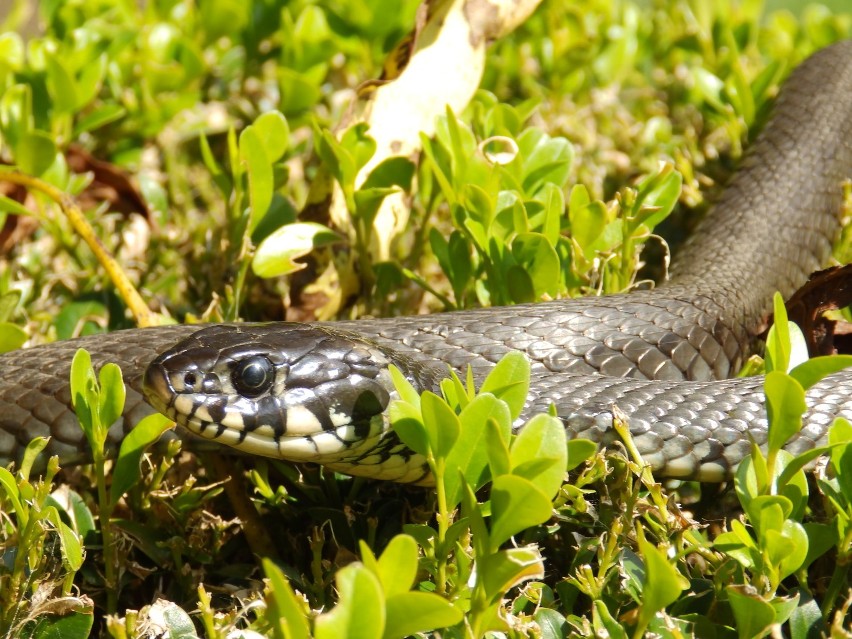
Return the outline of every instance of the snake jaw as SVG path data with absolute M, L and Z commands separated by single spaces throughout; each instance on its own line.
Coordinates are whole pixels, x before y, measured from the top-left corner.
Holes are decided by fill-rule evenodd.
M 268 325 L 255 325 L 245 338 L 246 325 L 219 326 L 201 330 L 153 360 L 144 373 L 143 389 L 149 404 L 195 434 L 236 448 L 242 452 L 295 461 L 373 465 L 390 461 L 376 457 L 376 452 L 401 445 L 389 432 L 385 410 L 395 395 L 387 368 L 391 362 L 383 351 L 359 339 L 318 327 L 280 324 L 265 330 Z M 244 380 L 235 376 L 259 362 L 269 362 L 270 371 L 252 370 L 252 381 L 266 386 L 251 386 L 251 393 L 243 392 Z M 266 339 L 260 346 L 256 335 L 266 332 Z M 218 343 L 228 343 L 226 348 L 216 349 Z

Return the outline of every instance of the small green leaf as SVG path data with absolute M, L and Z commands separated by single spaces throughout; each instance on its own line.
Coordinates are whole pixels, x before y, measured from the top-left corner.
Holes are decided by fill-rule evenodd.
M 54 108 L 59 112 L 71 113 L 76 110 L 78 101 L 76 81 L 57 55 L 49 55 L 46 60 L 47 80 L 47 85 L 50 92 Z
M 261 241 L 252 260 L 252 271 L 261 278 L 271 278 L 290 274 L 305 268 L 305 264 L 295 261 L 313 252 L 316 249 L 344 241 L 341 236 L 323 225 L 311 222 L 298 222 L 283 225 Z
M 257 130 L 250 126 L 243 130 L 239 137 L 239 154 L 240 162 L 245 165 L 249 183 L 249 197 L 251 212 L 249 232 L 253 232 L 257 225 L 266 213 L 272 201 L 274 182 L 272 164 L 267 155 L 265 144 Z
M 369 126 L 363 122 L 354 125 L 347 130 L 340 139 L 340 144 L 351 156 L 354 163 L 355 172 L 360 171 L 373 156 L 376 149 L 376 143 L 374 139 L 368 135 Z M 354 173 L 351 178 L 354 180 Z
M 421 411 L 424 425 L 428 434 L 431 451 L 435 458 L 446 458 L 458 438 L 460 430 L 459 418 L 443 399 L 433 393 L 426 391 L 421 396 Z
M 504 597 L 509 589 L 525 581 L 532 579 L 541 579 L 544 575 L 544 564 L 537 548 L 533 547 L 513 548 L 487 554 L 479 561 L 479 572 L 488 603 L 493 603 Z
M 94 436 L 95 418 L 95 408 L 92 403 L 96 396 L 94 396 L 96 381 L 89 353 L 83 349 L 78 349 L 72 361 L 70 377 L 70 386 L 73 405 L 83 430 L 87 438 L 91 442 Z
M 643 585 L 638 624 L 642 629 L 646 628 L 657 612 L 674 602 L 680 597 L 682 591 L 689 587 L 689 582 L 669 561 L 665 552 L 655 546 L 645 538 L 641 524 L 637 524 L 637 538 L 640 554 L 645 564 L 645 579 Z
M 489 393 L 480 393 L 459 413 L 460 431 L 458 439 L 447 457 L 447 468 L 458 469 L 461 473 L 449 472 L 445 478 L 445 489 L 448 508 L 452 508 L 460 502 L 462 491 L 461 477 L 475 490 L 479 490 L 487 476 L 486 471 L 489 460 L 489 444 L 496 439 L 502 441 L 505 448 L 511 433 L 512 420 L 507 405 Z M 493 430 L 485 425 L 492 420 L 495 426 Z
M 267 160 L 272 163 L 279 161 L 283 156 L 289 145 L 289 138 L 290 132 L 287 120 L 283 114 L 277 111 L 269 111 L 260 115 L 251 126 L 254 128 L 264 146 Z
M 560 263 L 559 258 L 554 247 L 543 234 L 536 233 L 519 233 L 512 242 L 512 255 L 517 262 L 530 276 L 535 298 L 539 299 L 545 295 L 552 297 L 558 296 L 560 288 Z
M 151 616 L 155 618 L 159 617 L 163 619 L 165 633 L 172 639 L 197 639 L 197 635 L 195 627 L 189 614 L 176 604 L 166 600 L 160 599 L 151 606 L 158 609 L 156 613 L 152 611 Z
M 812 358 L 794 367 L 789 374 L 800 383 L 802 387 L 806 390 L 827 376 L 847 368 L 852 367 L 852 355 L 845 355 L 839 354 L 831 356 L 821 356 Z
M 108 428 L 119 419 L 124 409 L 126 390 L 123 380 L 121 370 L 115 363 L 106 363 L 99 371 L 99 384 L 100 388 L 98 410 L 101 424 Z
M 764 635 L 766 631 L 775 621 L 775 609 L 763 599 L 749 586 L 742 586 L 732 585 L 725 588 L 736 622 L 735 627 L 740 639 L 750 639 Z
M 593 602 L 592 617 L 592 624 L 596 631 L 596 636 L 607 636 L 613 639 L 627 639 L 629 636 L 621 623 L 613 617 L 604 601 L 598 600 Z
M 26 516 L 26 511 L 23 510 L 20 498 L 20 493 L 17 482 L 11 472 L 4 467 L 0 467 L 0 485 L 5 491 L 8 498 L 12 503 L 13 508 L 19 517 L 19 522 L 21 516 Z M 21 524 L 26 525 L 25 521 Z
M 462 621 L 463 613 L 448 601 L 436 594 L 423 592 L 401 592 L 391 595 L 387 595 L 386 608 L 386 624 L 383 639 L 399 639 L 420 633 L 452 626 Z
M 123 107 L 117 104 L 110 103 L 102 105 L 88 113 L 77 121 L 74 128 L 73 137 L 76 138 L 85 133 L 99 128 L 122 118 L 127 114 L 127 110 Z
M 807 408 L 804 389 L 797 381 L 783 372 L 775 370 L 766 374 L 764 385 L 767 403 L 767 411 L 769 422 L 768 447 L 770 451 L 780 450 L 789 439 L 801 430 L 802 424 L 802 416 Z
M 60 519 L 58 510 L 53 506 L 49 506 L 42 512 L 42 516 L 49 520 L 58 533 L 60 539 L 63 558 L 67 569 L 76 572 L 82 567 L 84 555 L 81 539 L 71 527 L 66 524 Z
M 515 351 L 506 354 L 488 374 L 480 389 L 480 393 L 490 392 L 508 404 L 513 422 L 519 417 L 522 411 L 528 395 L 530 378 L 530 363 L 524 354 Z
M 7 352 L 21 348 L 28 339 L 27 333 L 17 325 L 12 323 L 4 321 L 0 323 L 0 353 Z
M 339 570 L 335 579 L 339 595 L 338 604 L 330 611 L 319 615 L 315 622 L 315 639 L 375 639 L 383 636 L 386 624 L 386 614 L 383 595 L 378 578 L 362 565 L 356 563 L 347 566 Z
M 842 493 L 847 496 L 847 501 L 852 493 L 852 424 L 847 419 L 838 417 L 831 426 L 828 434 L 829 444 L 833 446 L 831 453 L 831 462 L 838 479 Z
M 43 131 L 33 130 L 22 134 L 20 139 L 14 148 L 15 162 L 22 172 L 37 177 L 42 175 L 56 160 L 57 147 L 52 137 Z
M 491 490 L 492 520 L 490 535 L 492 551 L 496 551 L 502 543 L 521 531 L 547 521 L 551 515 L 551 502 L 547 495 L 533 483 L 522 477 L 514 475 L 502 475 L 494 479 Z
M 790 362 L 791 348 L 790 327 L 783 299 L 780 293 L 776 292 L 773 297 L 774 315 L 773 325 L 770 329 L 766 342 L 765 355 L 766 371 L 774 371 L 786 372 L 791 369 Z
M 90 636 L 94 620 L 93 606 L 89 598 L 63 597 L 51 602 L 54 608 L 63 608 L 63 614 L 46 614 L 38 618 L 39 622 L 31 634 L 27 635 L 25 639 L 82 639 Z
M 394 431 L 403 443 L 414 452 L 428 458 L 430 449 L 429 433 L 425 426 L 418 406 L 402 401 L 393 401 L 389 408 L 389 419 Z
M 420 404 L 420 395 L 403 373 L 395 365 L 390 365 L 389 371 L 394 387 L 398 394 L 401 401 L 409 403 L 419 410 Z
M 524 477 L 532 482 L 550 499 L 554 497 L 563 483 L 567 461 L 566 435 L 564 427 L 559 419 L 545 414 L 539 414 L 532 417 L 521 429 L 511 445 L 511 459 L 512 473 Z M 528 465 L 532 462 L 536 463 L 535 469 Z M 533 472 L 524 471 L 528 466 Z
M 110 488 L 110 505 L 115 505 L 121 498 L 139 479 L 141 475 L 139 463 L 146 449 L 153 443 L 167 430 L 173 427 L 174 423 L 163 415 L 157 413 L 146 416 L 138 423 L 122 441 L 113 473 L 113 482 Z
M 810 637 L 817 637 L 822 636 L 823 622 L 822 613 L 817 602 L 809 592 L 804 588 L 799 587 L 797 594 L 796 608 L 789 617 L 789 628 L 790 636 L 796 639 L 804 639 Z
M 32 212 L 20 203 L 5 196 L 0 196 L 0 211 L 9 212 L 17 215 L 28 216 L 32 215 Z
M 393 156 L 384 160 L 373 168 L 359 189 L 366 189 L 397 187 L 405 191 L 410 190 L 416 166 L 407 157 Z
M 298 600 L 283 572 L 269 558 L 263 558 L 262 563 L 264 572 L 269 580 L 269 585 L 265 597 L 268 608 L 267 617 L 271 623 L 275 639 L 309 639 L 310 631 L 303 604 Z
M 567 459 L 566 464 L 566 471 L 570 471 L 574 469 L 582 463 L 594 456 L 598 449 L 598 444 L 590 440 L 584 439 L 573 439 L 566 442 Z
M 418 548 L 414 539 L 407 535 L 396 535 L 388 544 L 378 560 L 379 578 L 386 597 L 406 592 L 410 590 L 416 576 L 418 568 Z M 391 626 L 389 624 L 385 631 L 390 630 Z

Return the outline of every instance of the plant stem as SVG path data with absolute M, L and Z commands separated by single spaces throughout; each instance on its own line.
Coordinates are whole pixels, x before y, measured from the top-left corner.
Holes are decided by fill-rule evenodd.
M 114 614 L 117 609 L 118 587 L 116 576 L 116 558 L 115 547 L 111 527 L 111 519 L 112 509 L 106 485 L 105 459 L 102 447 L 94 446 L 93 451 L 93 458 L 96 476 L 98 495 L 102 541 L 103 545 L 104 570 L 107 600 L 106 610 L 108 614 Z
M 440 596 L 446 593 L 446 567 L 448 550 L 445 546 L 445 542 L 451 516 L 448 510 L 447 505 L 446 490 L 444 480 L 444 466 L 443 461 L 435 463 L 434 470 L 436 481 L 436 487 L 438 506 L 437 520 L 438 526 L 438 537 L 436 545 L 437 577 L 436 591 Z

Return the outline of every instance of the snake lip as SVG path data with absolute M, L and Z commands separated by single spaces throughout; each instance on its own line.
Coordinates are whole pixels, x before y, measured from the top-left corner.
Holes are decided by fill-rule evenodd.
M 143 378 L 143 391 L 147 401 L 157 410 L 165 414 L 172 416 L 172 411 L 170 411 L 170 400 L 174 395 L 174 390 L 169 381 L 168 376 L 164 368 L 159 362 L 155 360 L 146 369 Z

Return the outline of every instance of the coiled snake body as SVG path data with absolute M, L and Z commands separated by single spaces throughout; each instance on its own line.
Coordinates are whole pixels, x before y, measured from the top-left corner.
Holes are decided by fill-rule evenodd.
M 735 178 L 674 263 L 672 280 L 655 290 L 613 296 L 399 318 L 340 322 L 321 326 L 291 324 L 184 326 L 129 330 L 0 355 L 0 463 L 16 459 L 32 436 L 52 436 L 46 454 L 58 454 L 65 463 L 86 457 L 84 440 L 71 410 L 68 380 L 71 357 L 78 346 L 89 349 L 96 364 L 112 360 L 121 366 L 129 387 L 125 416 L 110 431 L 113 446 L 127 429 L 152 410 L 142 395 L 143 384 L 150 402 L 194 433 L 256 453 L 298 461 L 316 461 L 348 473 L 401 481 L 425 480 L 423 461 L 398 443 L 382 415 L 392 396 L 386 366 L 395 362 L 419 388 L 435 389 L 447 366 L 461 370 L 471 365 L 478 380 L 509 350 L 523 350 L 534 364 L 526 415 L 554 404 L 570 435 L 610 442 L 612 405 L 626 411 L 638 449 L 660 475 L 721 481 L 751 449 L 749 435 L 762 445 L 767 437 L 761 378 L 729 379 L 752 351 L 776 290 L 788 296 L 828 259 L 839 228 L 843 181 L 852 176 L 852 42 L 841 42 L 814 55 L 795 71 L 778 98 L 774 115 L 749 152 Z M 838 416 L 852 417 L 852 372 L 832 375 L 808 390 L 805 427 L 787 447 L 796 453 L 823 442 L 828 425 Z

